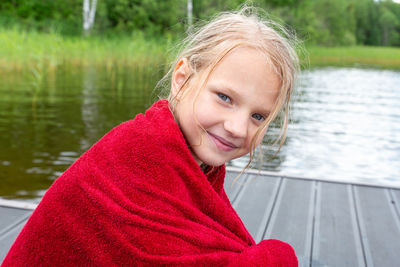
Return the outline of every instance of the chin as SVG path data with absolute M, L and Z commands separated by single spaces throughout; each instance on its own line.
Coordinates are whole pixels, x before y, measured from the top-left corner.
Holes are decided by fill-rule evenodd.
M 191 151 L 192 155 L 199 164 L 201 163 L 205 164 L 209 166 L 213 166 L 215 167 L 223 165 L 227 162 L 231 160 L 239 157 L 245 154 L 240 150 L 233 150 L 229 152 L 223 152 L 219 150 L 211 144 L 205 143 L 199 146 L 193 146 Z
M 212 153 L 207 153 L 207 155 L 199 155 L 197 158 L 203 163 L 209 166 L 212 166 L 217 167 L 223 165 L 230 160 L 234 158 L 228 157 L 222 157 L 219 155 L 212 155 Z

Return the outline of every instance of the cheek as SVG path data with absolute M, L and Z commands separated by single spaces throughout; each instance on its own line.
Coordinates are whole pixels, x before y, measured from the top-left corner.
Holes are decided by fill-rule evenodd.
M 255 142 L 255 147 L 256 147 L 262 142 L 263 138 L 265 135 L 267 131 L 267 128 L 262 131 L 260 133 L 257 138 Z
M 196 100 L 195 106 L 195 110 L 196 122 L 202 126 L 202 127 L 207 128 L 215 124 L 215 122 L 219 120 L 220 117 L 215 114 L 220 114 L 213 104 L 212 105 L 212 100 L 208 96 L 201 93 L 200 94 Z

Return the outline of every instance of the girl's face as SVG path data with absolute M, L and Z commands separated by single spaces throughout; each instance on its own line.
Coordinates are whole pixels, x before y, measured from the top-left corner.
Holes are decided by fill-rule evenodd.
M 198 87 L 203 73 L 196 74 L 190 81 L 189 85 L 182 90 L 190 90 L 182 94 L 179 90 L 188 76 L 188 65 L 187 59 L 180 61 L 172 77 L 172 92 L 177 98 L 177 103 L 175 109 L 175 116 L 194 158 L 198 164 L 204 163 L 211 166 L 219 166 L 232 159 L 240 157 L 250 152 L 252 138 L 262 123 L 272 111 L 279 93 L 280 80 L 270 67 L 262 54 L 255 49 L 247 48 L 236 48 L 224 57 L 222 61 L 216 66 L 204 88 L 198 93 Z M 266 130 L 257 139 L 255 145 L 259 145 Z

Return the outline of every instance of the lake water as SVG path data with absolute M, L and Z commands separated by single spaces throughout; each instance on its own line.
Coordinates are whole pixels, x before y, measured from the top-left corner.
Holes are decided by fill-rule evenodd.
M 162 70 L 150 66 L 144 69 L 129 67 L 106 66 L 102 67 L 61 67 L 55 70 L 38 69 L 27 72 L 2 74 L 0 88 L 0 198 L 25 199 L 38 202 L 52 182 L 85 151 L 114 126 L 133 117 L 147 108 L 155 98 L 153 87 L 161 76 Z M 286 142 L 277 156 L 271 159 L 275 151 L 268 146 L 270 136 L 265 139 L 262 169 L 288 175 L 400 186 L 400 71 L 347 68 L 324 68 L 303 71 L 293 103 L 291 121 Z M 239 167 L 245 166 L 248 159 L 244 157 L 227 164 Z M 278 131 L 273 125 L 269 131 L 272 135 Z
M 299 87 L 293 103 L 292 120 L 289 128 L 287 140 L 278 158 L 269 162 L 265 162 L 262 169 L 271 170 L 284 174 L 304 177 L 330 179 L 342 181 L 349 181 L 394 186 L 400 186 L 400 72 L 380 70 L 345 68 L 326 68 L 306 71 L 302 73 Z M 239 166 L 244 161 L 239 160 Z

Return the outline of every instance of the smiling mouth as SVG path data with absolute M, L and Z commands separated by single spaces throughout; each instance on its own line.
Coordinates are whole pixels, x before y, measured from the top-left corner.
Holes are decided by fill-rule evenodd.
M 228 141 L 223 138 L 213 134 L 209 133 L 208 134 L 211 138 L 217 147 L 219 149 L 223 151 L 228 152 L 233 150 L 237 148 L 238 146 Z

